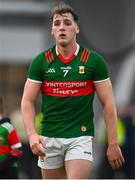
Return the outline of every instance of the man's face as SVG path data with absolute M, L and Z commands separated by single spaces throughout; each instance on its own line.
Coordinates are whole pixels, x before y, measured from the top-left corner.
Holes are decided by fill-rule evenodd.
M 71 13 L 65 13 L 61 15 L 59 14 L 55 14 L 53 18 L 52 29 L 52 36 L 53 34 L 56 42 L 56 44 L 60 44 L 60 45 L 64 46 L 68 45 L 73 42 L 76 41 L 76 34 L 80 33 L 79 32 L 79 28 L 75 21 L 74 21 L 73 17 Z

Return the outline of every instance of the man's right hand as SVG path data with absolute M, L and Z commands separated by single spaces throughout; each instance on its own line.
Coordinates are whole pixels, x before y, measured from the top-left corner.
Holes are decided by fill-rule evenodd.
M 45 156 L 44 147 L 45 149 L 45 144 L 44 140 L 40 135 L 36 134 L 33 134 L 29 136 L 30 146 L 33 153 L 38 156 Z
M 118 169 L 122 167 L 122 166 L 125 162 L 125 161 L 120 148 L 118 144 L 117 143 L 113 143 L 115 144 L 112 144 L 108 146 L 107 155 L 109 163 L 113 169 Z

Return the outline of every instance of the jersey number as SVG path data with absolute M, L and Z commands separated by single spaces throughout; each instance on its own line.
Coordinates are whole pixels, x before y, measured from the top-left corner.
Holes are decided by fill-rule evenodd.
M 65 77 L 69 71 L 69 69 L 64 69 L 63 71 L 64 75 L 63 76 Z

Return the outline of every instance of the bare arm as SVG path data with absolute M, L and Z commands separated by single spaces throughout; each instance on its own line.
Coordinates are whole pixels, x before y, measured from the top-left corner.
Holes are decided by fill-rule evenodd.
M 107 154 L 109 162 L 113 169 L 117 169 L 121 167 L 124 162 L 124 158 L 123 157 L 120 149 L 118 144 L 117 135 L 117 117 L 116 106 L 114 100 L 113 94 L 112 85 L 110 81 L 111 80 L 109 80 L 98 83 L 95 83 L 95 87 L 96 87 L 97 94 L 103 107 L 104 113 L 104 118 L 107 130 L 108 143 L 108 147 Z
M 39 83 L 37 83 L 27 80 L 25 84 L 22 100 L 21 105 L 22 112 L 24 124 L 27 132 L 30 143 L 30 146 L 33 153 L 37 155 L 43 155 L 43 152 L 41 148 L 41 143 L 43 146 L 43 142 L 41 138 L 37 133 L 35 127 L 35 107 L 34 105 L 37 97 L 39 93 L 41 84 Z

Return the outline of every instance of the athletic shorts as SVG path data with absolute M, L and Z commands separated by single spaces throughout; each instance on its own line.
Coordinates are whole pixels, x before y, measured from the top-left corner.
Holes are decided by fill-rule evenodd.
M 46 146 L 46 148 L 44 148 L 45 153 L 45 157 L 39 157 L 38 162 L 38 166 L 43 169 L 54 169 L 59 168 L 64 166 L 64 162 L 70 160 L 75 160 L 79 159 L 80 161 L 82 159 L 86 160 L 93 161 L 93 156 L 92 143 L 93 137 L 91 136 L 83 136 L 75 138 L 54 138 L 41 136 L 44 138 Z

